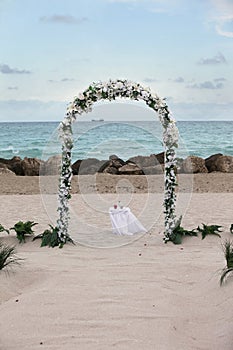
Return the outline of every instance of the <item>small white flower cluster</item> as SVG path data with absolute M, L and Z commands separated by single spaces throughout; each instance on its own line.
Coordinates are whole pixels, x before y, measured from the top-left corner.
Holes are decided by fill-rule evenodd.
M 65 119 L 60 125 L 60 137 L 63 146 L 62 155 L 62 165 L 59 188 L 59 218 L 57 222 L 59 236 L 62 242 L 65 242 L 68 237 L 68 226 L 69 212 L 68 201 L 70 197 L 70 190 L 72 174 L 71 163 L 71 150 L 73 145 L 72 132 L 72 123 L 76 120 L 76 116 L 84 113 L 90 112 L 94 103 L 103 99 L 111 101 L 117 98 L 128 98 L 134 100 L 144 100 L 148 106 L 157 112 L 161 123 L 164 129 L 163 139 L 165 150 L 165 188 L 164 201 L 165 225 L 164 242 L 171 240 L 172 234 L 176 224 L 175 208 L 176 198 L 175 189 L 177 184 L 175 171 L 176 167 L 176 161 L 175 150 L 178 146 L 178 131 L 175 122 L 170 113 L 164 99 L 160 99 L 156 94 L 152 94 L 149 88 L 143 88 L 140 84 L 131 82 L 126 80 L 118 80 L 114 81 L 110 80 L 104 83 L 100 82 L 91 84 L 84 92 L 80 93 L 68 107 Z

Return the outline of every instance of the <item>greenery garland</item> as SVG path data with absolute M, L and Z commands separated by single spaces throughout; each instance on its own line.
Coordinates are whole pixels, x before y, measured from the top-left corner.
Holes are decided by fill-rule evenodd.
M 174 230 L 176 226 L 176 220 L 175 209 L 176 197 L 175 188 L 177 184 L 176 177 L 176 153 L 175 151 L 178 146 L 178 130 L 176 126 L 175 121 L 169 112 L 168 107 L 164 99 L 160 99 L 156 94 L 152 94 L 149 88 L 143 88 L 140 84 L 131 82 L 126 80 L 118 80 L 114 81 L 110 80 L 104 83 L 100 82 L 91 84 L 84 92 L 80 93 L 68 107 L 65 119 L 60 124 L 59 129 L 59 133 L 62 144 L 62 161 L 59 185 L 59 205 L 58 210 L 59 214 L 59 218 L 57 222 L 58 234 L 61 243 L 65 243 L 69 238 L 68 232 L 69 210 L 68 202 L 70 198 L 70 193 L 72 173 L 71 162 L 71 151 L 73 146 L 72 129 L 72 123 L 76 120 L 76 116 L 85 113 L 90 112 L 94 103 L 100 100 L 107 100 L 111 101 L 117 98 L 127 98 L 133 100 L 141 100 L 145 101 L 147 105 L 158 113 L 159 118 L 164 130 L 163 133 L 163 141 L 165 149 L 165 169 L 164 174 L 165 178 L 164 187 L 164 204 L 165 224 L 164 241 L 174 240 Z

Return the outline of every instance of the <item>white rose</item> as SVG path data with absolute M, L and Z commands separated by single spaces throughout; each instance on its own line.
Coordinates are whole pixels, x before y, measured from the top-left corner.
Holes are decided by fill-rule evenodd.
M 143 91 L 142 89 L 141 94 L 143 98 L 143 99 L 147 99 L 149 96 L 148 92 L 144 90 Z
M 85 97 L 83 93 L 79 93 L 78 96 L 79 101 L 80 100 L 84 100 L 85 98 Z
M 116 88 L 118 89 L 122 89 L 123 87 L 123 83 L 119 81 L 116 83 Z
M 70 122 L 69 118 L 65 118 L 63 121 L 63 125 L 66 126 L 70 125 Z

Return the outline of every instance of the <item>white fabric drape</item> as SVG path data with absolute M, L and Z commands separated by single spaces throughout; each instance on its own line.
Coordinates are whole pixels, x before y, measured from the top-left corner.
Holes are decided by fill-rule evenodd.
M 147 231 L 131 211 L 129 207 L 123 207 L 122 209 L 118 208 L 117 209 L 111 208 L 109 209 L 109 213 L 111 221 L 112 226 L 112 230 L 114 234 L 123 235 L 133 235 L 137 233 L 142 233 Z

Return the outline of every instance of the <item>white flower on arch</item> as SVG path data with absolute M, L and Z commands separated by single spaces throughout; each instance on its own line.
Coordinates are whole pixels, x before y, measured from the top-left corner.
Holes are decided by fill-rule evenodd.
M 114 81 L 110 80 L 104 83 L 100 82 L 91 84 L 87 89 L 78 95 L 68 107 L 65 119 L 60 124 L 59 128 L 62 145 L 62 161 L 59 185 L 59 204 L 58 209 L 59 217 L 57 223 L 59 238 L 62 244 L 66 242 L 69 237 L 68 233 L 69 213 L 69 207 L 68 202 L 71 196 L 70 191 L 72 174 L 71 161 L 71 151 L 73 146 L 72 131 L 72 124 L 76 119 L 76 114 L 80 115 L 85 112 L 90 112 L 94 103 L 100 100 L 107 100 L 111 101 L 117 98 L 125 98 L 135 100 L 144 100 L 146 104 L 156 112 L 163 127 L 163 142 L 165 150 L 164 190 L 164 212 L 165 216 L 164 223 L 165 228 L 164 233 L 164 242 L 175 239 L 173 231 L 176 226 L 176 219 L 175 210 L 176 196 L 175 189 L 177 184 L 176 177 L 176 149 L 178 146 L 178 130 L 176 126 L 175 121 L 170 113 L 165 100 L 159 98 L 156 94 L 152 94 L 149 88 L 142 87 L 140 84 L 131 82 L 126 80 L 118 80 Z

